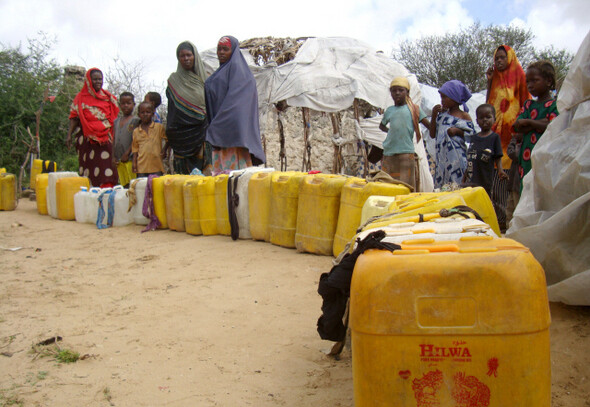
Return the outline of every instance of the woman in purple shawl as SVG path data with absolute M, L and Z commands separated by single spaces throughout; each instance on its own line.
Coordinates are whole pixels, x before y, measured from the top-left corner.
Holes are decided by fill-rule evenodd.
M 261 143 L 259 124 L 258 103 L 258 97 L 255 80 L 240 49 L 238 40 L 230 36 L 224 36 L 219 41 L 217 51 L 220 66 L 205 82 L 205 94 L 207 115 L 209 122 L 206 138 L 213 148 L 212 157 L 214 174 L 230 171 L 260 164 L 265 162 L 265 156 Z

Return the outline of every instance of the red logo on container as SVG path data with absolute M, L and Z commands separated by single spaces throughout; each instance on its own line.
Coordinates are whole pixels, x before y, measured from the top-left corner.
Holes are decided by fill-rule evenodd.
M 473 376 L 465 376 L 465 373 L 460 372 L 454 375 L 454 386 L 451 393 L 456 402 L 458 407 L 484 407 L 489 406 L 490 400 L 490 391 L 488 387 Z
M 402 370 L 404 371 L 399 371 L 399 376 L 403 379 L 405 380 L 409 378 L 411 374 L 410 370 Z
M 497 377 L 497 371 L 499 364 L 498 359 L 494 357 L 494 358 L 489 359 L 487 364 L 489 371 L 488 369 L 487 375 Z
M 438 400 L 437 393 L 441 386 L 443 381 L 443 373 L 439 370 L 435 370 L 427 373 L 420 379 L 414 379 L 412 383 L 412 387 L 418 407 L 436 407 L 440 406 L 440 401 Z

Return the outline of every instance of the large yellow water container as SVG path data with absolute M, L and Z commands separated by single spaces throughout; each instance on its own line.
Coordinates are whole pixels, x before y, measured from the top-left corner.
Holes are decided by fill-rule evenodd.
M 55 162 L 48 160 L 34 159 L 31 166 L 30 181 L 30 188 L 36 190 L 36 175 L 46 172 L 44 173 L 53 172 L 57 171 L 57 166 Z
M 194 235 L 201 235 L 202 233 L 199 205 L 197 190 L 198 183 L 202 176 L 193 176 L 186 180 L 183 185 L 184 222 L 186 233 Z
M 220 174 L 214 177 L 215 181 L 215 200 L 216 208 L 217 230 L 219 234 L 230 236 L 231 234 L 231 226 L 229 220 L 229 215 L 227 197 L 228 174 Z
M 48 215 L 47 200 L 46 196 L 48 183 L 48 174 L 46 173 L 36 174 L 35 189 L 35 194 L 38 213 L 42 215 Z
M 218 234 L 217 225 L 217 219 L 215 197 L 215 177 L 207 176 L 199 179 L 197 185 L 198 204 L 199 206 L 200 222 L 203 235 L 214 235 Z
M 338 224 L 338 216 L 340 205 L 340 199 L 342 188 L 347 180 L 345 176 L 325 174 L 306 175 L 301 182 L 299 192 L 295 241 L 295 247 L 300 252 L 306 252 L 323 255 L 332 255 L 332 250 L 336 228 Z
M 344 185 L 341 196 L 338 223 L 334 238 L 333 249 L 333 255 L 337 256 L 355 234 L 357 229 L 361 224 L 363 206 L 368 198 L 373 195 L 394 196 L 409 194 L 410 190 L 406 186 L 379 182 L 367 182 L 366 180 L 358 178 L 354 178 Z
M 271 243 L 277 245 L 289 248 L 295 248 L 295 237 L 297 222 L 297 217 L 299 190 L 300 185 L 304 178 L 308 174 L 301 172 L 278 172 L 271 175 L 271 200 L 269 222 L 269 237 Z
M 356 407 L 369 406 L 473 406 L 550 407 L 551 398 L 549 325 L 550 319 L 544 271 L 527 248 L 510 239 L 469 238 L 465 240 L 416 245 L 393 252 L 378 250 L 367 251 L 357 260 L 352 279 L 350 303 L 350 323 L 352 335 L 352 350 L 354 401 Z
M 175 175 L 172 177 L 167 178 L 164 182 L 164 193 L 167 223 L 170 230 L 185 232 L 184 213 L 184 209 L 183 186 L 185 182 L 191 176 L 187 175 Z
M 17 187 L 16 186 L 16 178 L 14 174 L 6 173 L 0 173 L 0 210 L 11 211 L 15 209 L 17 205 L 16 194 Z
M 152 179 L 152 197 L 154 208 L 154 213 L 158 219 L 160 223 L 159 229 L 167 229 L 168 227 L 164 186 L 165 181 L 169 178 L 174 177 L 174 175 L 164 175 Z
M 79 192 L 81 187 L 85 187 L 88 189 L 90 186 L 89 179 L 85 177 L 63 177 L 56 180 L 56 198 L 57 218 L 63 220 L 75 220 L 74 195 Z
M 271 195 L 271 181 L 272 175 L 279 172 L 260 172 L 253 175 L 250 180 L 248 186 L 249 219 L 250 225 L 250 232 L 254 240 L 259 240 L 269 242 L 270 238 L 269 223 Z

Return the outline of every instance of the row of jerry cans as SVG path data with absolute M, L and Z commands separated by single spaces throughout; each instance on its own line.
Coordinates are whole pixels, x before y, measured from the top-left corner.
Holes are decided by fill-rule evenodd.
M 109 219 L 108 214 L 111 206 L 111 214 L 110 225 L 117 226 L 122 226 L 132 223 L 147 224 L 147 218 L 138 216 L 137 212 L 143 203 L 144 192 L 147 179 L 133 181 L 138 184 L 136 190 L 139 204 L 129 208 L 129 192 L 120 185 L 113 188 L 89 188 L 89 180 L 85 177 L 80 177 L 76 172 L 54 172 L 37 174 L 35 184 L 37 209 L 40 214 L 47 215 L 63 220 L 75 220 L 79 222 L 96 224 L 101 223 L 106 225 Z M 98 220 L 99 207 L 102 203 L 104 217 Z
M 309 174 L 301 172 L 278 172 L 270 168 L 251 168 L 213 177 L 168 175 L 152 179 L 154 211 L 160 222 L 161 227 L 196 235 L 231 235 L 235 238 L 262 240 L 281 246 L 318 254 L 330 255 L 341 250 L 355 233 L 360 221 L 362 207 L 365 200 L 375 193 L 395 195 L 410 193 L 405 186 L 380 183 L 370 183 L 362 179 L 328 174 Z

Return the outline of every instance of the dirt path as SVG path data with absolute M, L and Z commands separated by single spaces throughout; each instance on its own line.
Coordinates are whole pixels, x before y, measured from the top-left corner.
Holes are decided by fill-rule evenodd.
M 226 236 L 195 237 L 184 233 L 161 231 L 140 234 L 141 227 L 135 226 L 98 231 L 93 225 L 61 221 L 37 214 L 34 203 L 23 199 L 15 212 L 0 212 L 0 247 L 25 247 L 17 251 L 0 251 L 0 407 L 21 400 L 25 406 L 279 406 L 352 406 L 353 391 L 350 353 L 346 351 L 339 362 L 324 356 L 331 345 L 317 336 L 315 325 L 322 301 L 316 292 L 319 275 L 330 269 L 332 258 L 302 254 L 265 243 L 250 241 L 234 242 Z M 553 406 L 590 406 L 586 400 L 590 390 L 590 323 L 589 309 L 552 304 L 553 322 L 552 328 Z M 73 364 L 60 364 L 50 357 L 38 357 L 30 352 L 31 345 L 55 335 L 63 336 L 60 348 L 74 350 L 88 357 Z

